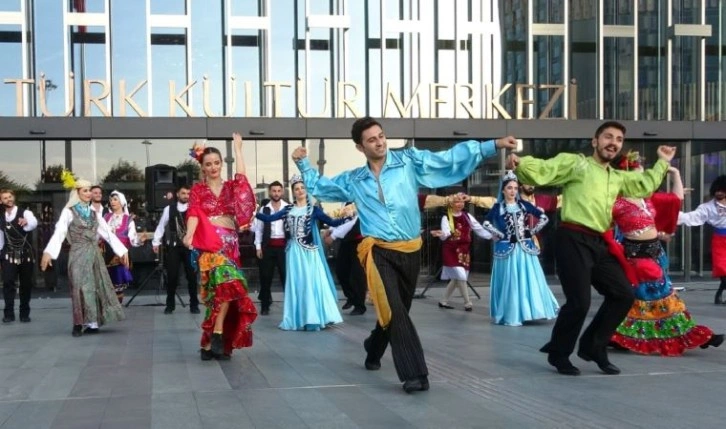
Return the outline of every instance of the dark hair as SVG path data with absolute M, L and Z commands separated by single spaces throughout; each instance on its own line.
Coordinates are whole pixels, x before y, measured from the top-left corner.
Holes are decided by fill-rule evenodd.
M 272 188 L 273 187 L 278 186 L 276 187 L 284 188 L 284 187 L 281 182 L 277 181 L 274 181 L 268 185 L 268 190 L 271 190 Z
M 615 121 L 607 121 L 600 125 L 595 132 L 595 138 L 597 138 L 603 133 L 605 129 L 610 128 L 615 128 L 621 131 L 625 136 L 626 132 L 626 127 L 619 122 Z
M 359 119 L 354 122 L 352 126 L 351 133 L 352 138 L 356 144 L 362 144 L 362 135 L 364 131 L 376 125 L 382 128 L 381 124 L 373 118 L 369 117 L 365 117 Z
M 91 191 L 95 189 L 101 189 L 99 190 L 103 191 L 103 188 L 99 185 L 94 185 L 90 187 L 90 189 Z
M 718 192 L 719 191 L 726 192 L 726 175 L 720 175 L 713 181 L 710 187 L 710 193 L 711 197 L 714 197 L 717 191 Z
M 0 189 L 0 195 L 8 193 L 15 197 L 16 196 L 14 191 L 13 190 L 8 188 L 3 188 L 5 189 Z
M 189 185 L 184 184 L 180 184 L 176 189 L 176 191 L 177 193 L 183 189 L 189 190 L 191 189 Z
M 210 154 L 217 154 L 220 158 L 220 160 L 223 160 L 221 153 L 218 148 L 212 147 L 206 147 L 203 151 L 201 157 L 200 156 L 201 161 L 200 164 L 203 163 L 204 157 Z

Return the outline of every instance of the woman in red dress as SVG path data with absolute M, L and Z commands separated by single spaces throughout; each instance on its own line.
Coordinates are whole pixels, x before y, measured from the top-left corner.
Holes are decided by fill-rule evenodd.
M 201 360 L 219 359 L 228 360 L 233 349 L 252 346 L 252 324 L 257 317 L 256 309 L 247 292 L 247 282 L 241 270 L 238 240 L 238 230 L 248 227 L 255 212 L 256 203 L 254 195 L 245 173 L 241 136 L 237 132 L 233 136 L 236 161 L 236 173 L 233 180 L 222 181 L 221 174 L 224 164 L 220 151 L 212 147 L 203 148 L 195 145 L 191 155 L 201 163 L 203 181 L 194 185 L 191 190 L 187 215 L 187 232 L 183 240 L 185 245 L 199 252 L 198 268 L 201 300 L 207 308 L 202 326 Z

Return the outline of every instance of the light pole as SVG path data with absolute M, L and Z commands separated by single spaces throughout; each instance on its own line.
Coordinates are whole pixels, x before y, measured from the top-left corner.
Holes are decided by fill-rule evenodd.
M 146 165 L 147 167 L 151 164 L 150 163 L 149 146 L 153 144 L 153 143 L 147 140 L 145 140 L 140 143 L 144 145 L 145 145 L 146 155 Z

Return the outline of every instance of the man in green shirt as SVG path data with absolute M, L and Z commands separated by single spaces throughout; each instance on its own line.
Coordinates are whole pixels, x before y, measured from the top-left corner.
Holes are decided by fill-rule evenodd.
M 626 129 L 621 123 L 610 121 L 599 126 L 592 141 L 593 154 L 590 158 L 580 154 L 562 153 L 546 161 L 528 156 L 520 158 L 513 154 L 507 160 L 507 168 L 516 168 L 516 175 L 522 183 L 538 186 L 562 186 L 561 226 L 556 233 L 557 245 L 555 251 L 558 274 L 566 300 L 560 311 L 552 332 L 551 340 L 540 350 L 548 354 L 548 361 L 560 374 L 579 375 L 580 371 L 569 360 L 587 315 L 591 300 L 591 283 L 604 298 L 604 302 L 580 338 L 578 356 L 587 361 L 594 361 L 606 374 L 618 374 L 620 369 L 608 361 L 606 347 L 615 329 L 628 313 L 634 298 L 631 286 L 616 258 L 609 253 L 605 237 L 612 224 L 612 208 L 619 193 L 628 197 L 647 197 L 660 186 L 675 152 L 675 147 L 659 146 L 657 150 L 659 160 L 653 168 L 641 173 L 615 170 L 608 165 L 621 151 Z

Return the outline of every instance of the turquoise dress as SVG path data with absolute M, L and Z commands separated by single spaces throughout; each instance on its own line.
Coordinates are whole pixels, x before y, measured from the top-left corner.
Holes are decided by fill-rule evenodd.
M 278 328 L 285 330 L 294 330 L 317 331 L 325 328 L 329 325 L 343 322 L 337 303 L 337 292 L 322 248 L 320 236 L 317 226 L 317 219 L 334 227 L 344 223 L 347 219 L 333 219 L 324 214 L 318 207 L 299 207 L 290 205 L 272 215 L 256 214 L 258 219 L 267 222 L 283 219 L 288 237 L 286 249 L 286 272 L 283 318 Z
M 544 319 L 554 319 L 557 315 L 559 306 L 548 285 L 538 258 L 539 250 L 531 238 L 549 221 L 545 214 L 527 202 L 519 200 L 512 204 L 498 203 L 493 206 L 483 226 L 487 230 L 500 239 L 494 243 L 494 259 L 491 277 L 490 298 L 490 314 L 494 323 L 511 326 L 521 326 L 523 322 Z M 536 225 L 530 228 L 529 217 L 537 219 Z

